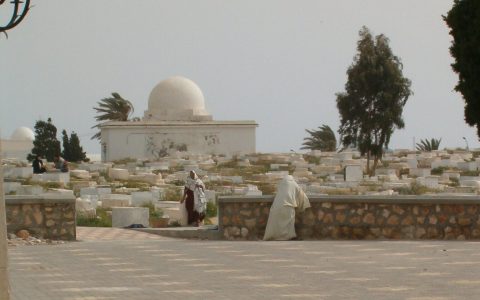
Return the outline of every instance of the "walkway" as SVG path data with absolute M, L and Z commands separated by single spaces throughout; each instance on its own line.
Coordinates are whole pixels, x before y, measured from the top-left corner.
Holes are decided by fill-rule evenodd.
M 364 299 L 406 299 L 415 300 L 477 299 L 480 294 L 480 242 L 453 242 L 431 241 L 408 242 L 372 241 L 306 241 L 284 242 L 234 242 L 173 239 L 134 231 L 118 229 L 97 229 L 79 228 L 78 236 L 83 241 L 51 246 L 22 246 L 9 249 L 11 282 L 14 300 L 40 300 L 149 299 Z

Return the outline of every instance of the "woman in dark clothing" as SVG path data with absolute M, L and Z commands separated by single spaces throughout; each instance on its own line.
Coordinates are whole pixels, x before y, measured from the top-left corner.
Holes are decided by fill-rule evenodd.
M 33 171 L 34 174 L 39 174 L 44 173 L 46 172 L 46 168 L 44 167 L 43 162 L 40 156 L 38 154 L 33 161 L 32 163 Z
M 194 171 L 190 171 L 189 177 L 187 179 L 185 185 L 183 198 L 181 201 L 182 204 L 185 200 L 185 206 L 187 211 L 188 217 L 188 225 L 198 226 L 203 220 L 205 216 L 205 209 L 203 208 L 206 204 L 204 193 L 205 187 L 202 181 L 198 177 Z

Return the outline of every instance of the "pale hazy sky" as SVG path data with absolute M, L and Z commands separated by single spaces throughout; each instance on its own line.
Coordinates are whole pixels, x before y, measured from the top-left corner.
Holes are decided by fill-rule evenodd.
M 100 153 L 99 142 L 90 140 L 95 114 L 93 108 L 97 101 L 115 91 L 133 102 L 136 116 L 142 116 L 147 107 L 150 90 L 160 81 L 174 75 L 182 75 L 195 81 L 204 93 L 207 109 L 216 120 L 256 120 L 259 124 L 257 131 L 257 150 L 263 152 L 298 150 L 306 136 L 305 129 L 328 123 L 335 131 L 340 124 L 335 102 L 335 93 L 342 91 L 346 80 L 346 71 L 355 55 L 359 29 L 365 24 L 376 34 L 382 33 L 389 37 L 393 52 L 403 60 L 405 76 L 411 79 L 414 93 L 404 108 L 405 129 L 394 132 L 389 148 L 411 148 L 413 138 L 442 138 L 441 147 L 465 147 L 462 137 L 466 136 L 471 148 L 480 146 L 474 130 L 464 123 L 462 97 L 453 91 L 457 78 L 450 66 L 452 59 L 448 50 L 451 39 L 441 16 L 451 8 L 453 0 L 381 0 L 283 1 L 279 0 L 245 1 L 165 1 L 153 0 L 131 1 L 95 1 L 33 0 L 34 5 L 24 22 L 9 32 L 9 39 L 0 36 L 0 99 L 1 103 L 0 126 L 3 137 L 8 137 L 19 126 L 33 127 L 36 120 L 51 117 L 59 130 L 76 131 L 88 153 Z

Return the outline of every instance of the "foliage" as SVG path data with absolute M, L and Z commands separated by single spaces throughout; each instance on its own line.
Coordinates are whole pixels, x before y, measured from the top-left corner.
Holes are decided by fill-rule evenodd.
M 102 208 L 97 208 L 96 211 L 96 217 L 90 217 L 81 215 L 77 215 L 77 226 L 98 227 L 112 227 L 112 221 L 106 210 Z
M 434 175 L 439 175 L 443 174 L 444 171 L 450 168 L 446 167 L 438 167 L 436 168 L 431 169 L 431 174 Z
M 325 125 L 320 126 L 318 130 L 310 130 L 306 129 L 306 132 L 311 136 L 304 138 L 303 146 L 300 149 L 318 150 L 325 151 L 335 151 L 337 143 L 335 135 L 333 131 L 330 126 L 323 124 Z
M 74 162 L 85 161 L 87 160 L 86 154 L 83 150 L 83 147 L 81 147 L 78 135 L 74 132 L 71 133 L 70 138 L 68 136 L 66 130 L 62 130 L 62 138 L 63 148 L 62 157 L 66 160 L 70 162 Z
M 427 187 L 413 182 L 409 188 L 401 187 L 403 188 L 398 189 L 399 194 L 402 195 L 420 195 L 425 194 L 429 192 L 434 192 L 436 191 Z
M 480 138 L 480 87 L 479 83 L 480 79 L 480 1 L 476 0 L 455 0 L 452 8 L 444 18 L 445 21 L 450 28 L 450 35 L 454 38 L 450 48 L 450 52 L 455 61 L 452 65 L 453 70 L 459 75 L 459 80 L 455 88 L 455 90 L 461 93 L 465 101 L 464 115 L 466 123 L 477 128 L 477 134 Z
M 30 161 L 35 160 L 36 154 L 47 159 L 47 161 L 52 161 L 55 156 L 60 154 L 60 143 L 57 139 L 57 128 L 53 124 L 51 118 L 48 118 L 47 122 L 41 120 L 37 121 L 34 127 L 35 131 L 35 138 L 33 142 L 33 148 L 31 153 L 26 157 Z
M 99 123 L 91 128 L 99 128 L 104 122 L 111 121 L 127 121 L 134 110 L 133 104 L 129 101 L 121 97 L 118 93 L 114 92 L 111 97 L 103 99 L 96 103 L 99 106 L 92 109 L 96 110 L 97 116 L 95 116 L 96 121 Z M 91 139 L 100 139 L 101 135 L 101 132 L 97 132 Z
M 416 149 L 420 151 L 426 151 L 430 152 L 434 150 L 438 150 L 441 142 L 441 138 L 439 139 L 432 138 L 431 140 L 425 139 L 423 139 L 419 142 L 421 143 L 416 143 Z
M 149 215 L 150 219 L 155 219 L 162 218 L 164 213 L 163 214 L 163 210 L 159 209 L 156 209 L 153 203 L 146 203 L 148 204 L 144 204 L 140 207 L 144 207 L 149 209 Z
M 170 187 L 166 189 L 163 201 L 180 201 L 182 198 L 182 193 L 180 189 L 178 188 L 174 188 Z
M 462 176 L 478 176 L 480 175 L 480 171 L 463 171 L 459 174 Z
M 146 191 L 150 190 L 150 186 L 148 183 L 134 180 L 129 180 L 124 182 L 123 181 L 123 186 L 127 188 L 137 188 L 141 191 Z
M 449 186 L 453 187 L 457 187 L 461 184 L 459 184 L 459 179 L 457 178 L 450 178 L 451 184 L 450 182 Z
M 207 202 L 206 216 L 207 218 L 216 217 L 217 215 L 217 205 L 215 203 L 211 202 Z
M 391 136 L 396 128 L 404 128 L 404 121 L 402 117 L 403 109 L 409 97 L 412 93 L 410 89 L 411 81 L 403 76 L 401 59 L 392 54 L 387 36 L 379 35 L 374 39 L 368 28 L 364 27 L 360 31 L 360 39 L 357 44 L 357 53 L 352 64 L 347 71 L 348 78 L 345 88 L 345 92 L 337 93 L 337 106 L 341 119 L 339 131 L 341 138 L 341 142 L 344 147 L 357 146 L 362 155 L 367 155 L 367 172 L 372 173 L 383 154 L 383 149 L 388 146 Z M 370 159 L 372 155 L 374 159 L 374 167 L 370 170 Z
M 310 155 L 304 154 L 306 155 L 303 155 L 304 160 L 308 163 L 310 164 L 314 164 L 316 165 L 320 164 L 321 158 L 316 156 Z

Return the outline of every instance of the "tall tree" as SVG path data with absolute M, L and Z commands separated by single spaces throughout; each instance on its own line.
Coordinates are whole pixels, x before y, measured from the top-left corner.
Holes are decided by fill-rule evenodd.
M 86 152 L 83 151 L 83 147 L 80 145 L 80 141 L 77 134 L 73 131 L 70 136 L 70 145 L 69 143 L 71 154 L 70 161 L 77 162 L 82 161 L 87 161 Z
M 455 0 L 452 8 L 444 18 L 447 24 L 450 28 L 450 33 L 454 39 L 450 48 L 451 55 L 454 57 L 455 61 L 452 65 L 453 70 L 459 75 L 459 81 L 454 89 L 462 94 L 465 101 L 464 115 L 466 123 L 477 128 L 477 134 L 480 138 L 480 1 L 476 0 Z
M 304 142 L 301 149 L 317 150 L 326 151 L 335 151 L 337 143 L 335 135 L 333 131 L 330 126 L 323 124 L 325 125 L 320 126 L 318 130 L 310 130 L 306 129 L 306 131 L 310 136 L 304 138 Z
M 68 161 L 71 161 L 71 156 L 70 141 L 67 133 L 66 130 L 63 130 L 62 133 L 62 144 L 63 146 L 62 157 Z
M 396 128 L 404 128 L 404 122 L 402 116 L 403 108 L 412 92 L 410 89 L 411 81 L 403 76 L 401 60 L 393 54 L 387 37 L 381 34 L 374 38 L 367 27 L 363 27 L 359 32 L 360 38 L 357 44 L 357 53 L 352 64 L 347 71 L 348 78 L 345 87 L 345 92 L 337 93 L 336 100 L 341 120 L 339 132 L 343 146 L 355 145 L 360 150 L 361 154 L 367 156 L 367 169 L 370 174 L 376 167 L 383 154 L 383 149 L 388 146 L 392 134 Z M 370 170 L 370 160 L 373 156 L 375 165 Z
M 54 156 L 60 154 L 60 143 L 57 139 L 57 128 L 53 124 L 51 118 L 48 118 L 47 122 L 41 120 L 37 121 L 34 128 L 35 132 L 35 138 L 33 142 L 33 148 L 31 153 L 27 157 L 28 160 L 31 161 L 38 155 L 45 157 L 49 161 L 53 161 Z
M 93 109 L 96 110 L 97 116 L 95 116 L 96 121 L 99 123 L 91 128 L 98 128 L 104 123 L 108 121 L 125 121 L 129 120 L 130 115 L 134 112 L 133 104 L 129 101 L 123 98 L 117 93 L 113 92 L 111 97 L 103 99 L 96 103 L 99 105 Z M 90 139 L 100 139 L 102 133 L 99 131 Z
M 62 157 L 68 161 L 75 162 L 85 161 L 87 159 L 86 154 L 83 150 L 83 147 L 81 147 L 80 142 L 78 136 L 75 132 L 72 132 L 69 138 L 65 129 L 62 132 L 63 148 Z

